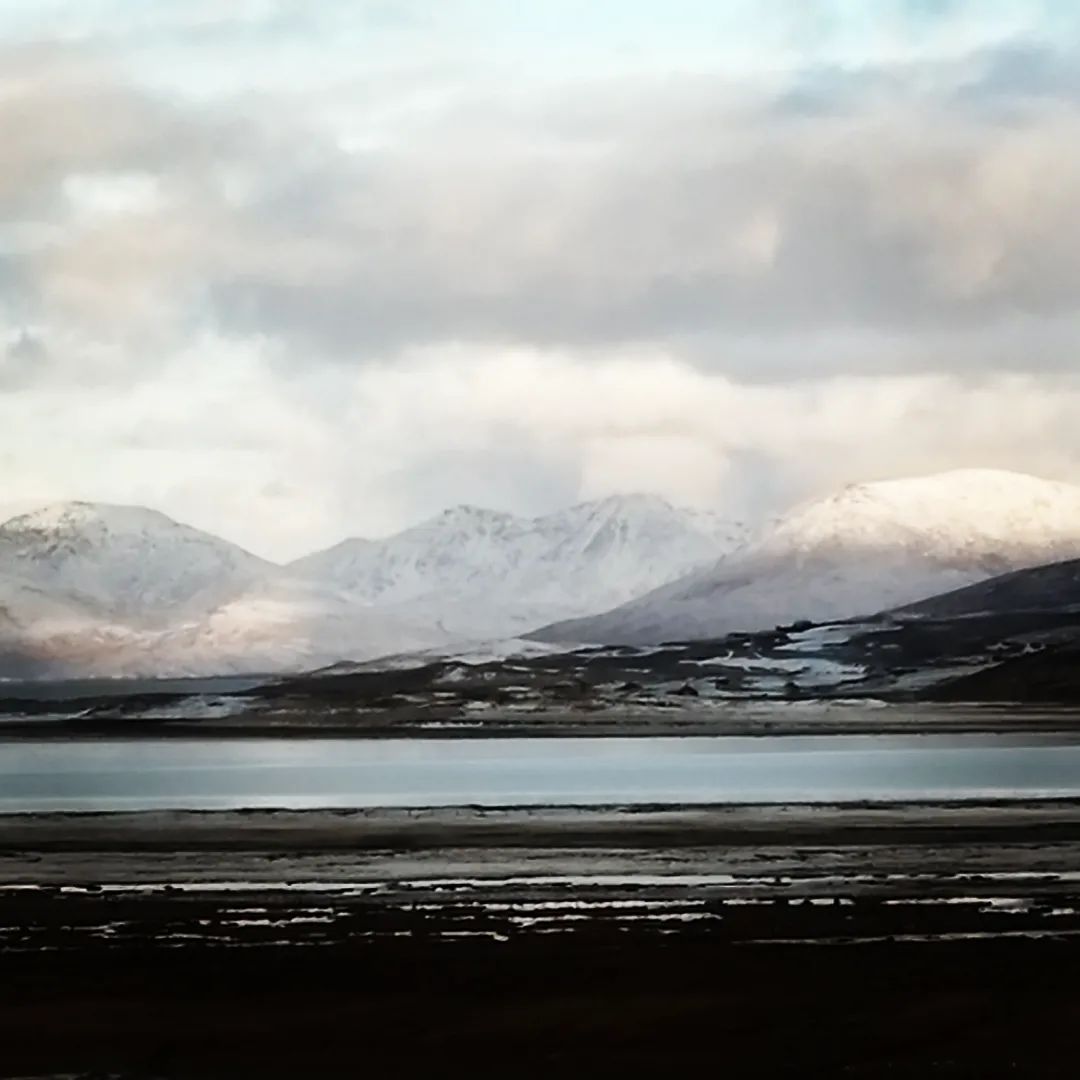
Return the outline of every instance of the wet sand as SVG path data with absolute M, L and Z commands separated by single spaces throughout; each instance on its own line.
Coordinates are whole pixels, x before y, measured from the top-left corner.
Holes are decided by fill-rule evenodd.
M 1080 840 L 1080 799 L 958 803 L 889 803 L 650 806 L 451 807 L 296 810 L 149 811 L 85 813 L 25 813 L 0 815 L 0 885 L 13 882 L 17 866 L 33 877 L 46 871 L 51 863 L 40 856 L 82 852 L 180 855 L 184 852 L 228 854 L 250 852 L 299 856 L 325 852 L 453 851 L 473 845 L 491 849 L 600 847 L 681 849 L 719 846 L 861 844 L 877 848 L 884 844 L 919 843 L 950 848 L 976 840 L 1028 847 L 1052 840 Z M 131 870 L 139 873 L 141 861 L 132 859 Z M 93 874 L 93 861 L 84 872 Z
M 837 1076 L 1074 1076 L 1074 1035 L 1080 1018 L 1080 802 L 969 805 L 578 808 L 18 815 L 0 819 L 0 1077 L 96 1070 L 143 1077 L 352 1076 L 383 1068 L 405 1075 L 463 1069 L 524 1075 L 620 1070 L 661 1075 L 681 1066 L 739 1076 L 806 1075 L 815 1067 Z

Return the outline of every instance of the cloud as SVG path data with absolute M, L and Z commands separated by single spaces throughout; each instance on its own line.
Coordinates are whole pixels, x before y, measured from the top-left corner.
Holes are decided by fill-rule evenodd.
M 9 216 L 45 229 L 43 243 L 11 257 L 24 283 L 19 305 L 37 320 L 147 354 L 200 329 L 275 336 L 307 361 L 359 362 L 422 344 L 448 340 L 581 347 L 665 343 L 703 366 L 762 377 L 936 368 L 1063 369 L 1074 363 L 1080 240 L 1074 195 L 1080 184 L 1080 112 L 1059 104 L 1005 119 L 956 105 L 949 85 L 937 96 L 897 94 L 823 114 L 776 111 L 773 98 L 740 99 L 728 84 L 706 79 L 599 87 L 584 109 L 577 93 L 532 93 L 507 106 L 486 99 L 449 105 L 402 143 L 346 153 L 298 107 L 282 113 L 276 126 L 256 102 L 246 110 L 169 105 L 109 79 L 101 67 L 48 51 L 21 58 L 24 90 L 0 106 L 0 120 L 9 130 L 2 196 Z M 1031 335 L 1039 349 L 1003 350 L 992 343 Z M 857 355 L 846 347 L 854 337 L 866 344 Z
M 32 383 L 41 367 L 48 363 L 48 353 L 39 340 L 30 332 L 24 331 L 8 343 L 0 354 L 0 391 L 10 391 Z
M 1007 336 L 1017 324 L 1066 319 L 1075 330 L 1080 231 L 1073 204 L 1080 179 L 1080 155 L 1062 149 L 1079 144 L 1080 117 L 1068 112 L 1000 125 L 960 114 L 943 118 L 923 106 L 805 121 L 734 113 L 720 100 L 714 109 L 642 98 L 627 105 L 640 119 L 613 144 L 494 150 L 505 142 L 496 130 L 477 146 L 442 132 L 430 142 L 353 163 L 334 161 L 304 177 L 303 198 L 254 200 L 242 216 L 246 251 L 261 254 L 215 282 L 212 295 L 221 324 L 237 332 L 268 331 L 298 342 L 309 353 L 353 360 L 430 340 L 530 342 L 559 346 L 677 342 L 698 362 L 739 367 L 744 350 L 766 375 L 811 374 L 825 364 L 836 370 L 933 368 L 949 353 L 958 367 L 1065 368 L 1076 360 L 1071 347 L 1019 354 L 984 349 L 988 326 Z M 856 358 L 826 353 L 854 333 L 871 339 L 871 351 Z M 792 336 L 817 336 L 817 347 L 805 352 Z
M 683 500 L 768 512 L 786 500 L 865 475 L 993 463 L 1079 479 L 1073 423 L 1080 324 L 1080 111 L 1077 20 L 1060 5 L 890 2 L 868 17 L 846 3 L 721 5 L 683 3 L 686 21 L 657 28 L 653 5 L 627 0 L 619 24 L 541 4 L 529 23 L 481 0 L 430 5 L 162 4 L 127 22 L 118 0 L 88 3 L 64 32 L 62 0 L 44 2 L 38 18 L 0 0 L 0 68 L 0 451 L 13 500 L 81 496 L 153 503 L 271 553 L 294 553 L 349 531 L 386 532 L 458 499 L 538 513 L 575 498 L 646 486 Z

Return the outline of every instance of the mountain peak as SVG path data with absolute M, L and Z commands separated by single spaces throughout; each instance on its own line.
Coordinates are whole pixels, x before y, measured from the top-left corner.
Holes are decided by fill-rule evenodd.
M 430 535 L 451 537 L 470 536 L 482 536 L 515 531 L 523 524 L 522 520 L 509 513 L 468 504 L 460 504 L 449 507 L 438 514 L 396 535 L 401 537 Z
M 802 505 L 783 518 L 759 545 L 763 550 L 890 549 L 917 547 L 942 553 L 979 550 L 1000 553 L 1033 546 L 1053 550 L 1057 540 L 1072 544 L 1080 529 L 1080 488 L 1015 472 L 986 469 L 962 469 L 924 476 L 855 484 Z
M 672 510 L 672 504 L 662 496 L 652 493 L 630 492 L 628 493 L 616 493 L 597 500 L 593 500 L 591 505 L 607 509 L 618 510 L 637 510 L 641 509 L 656 510 Z
M 662 516 L 669 517 L 680 513 L 667 500 L 658 495 L 647 493 L 616 493 L 600 499 L 578 504 L 572 511 L 583 511 L 610 518 L 633 518 L 645 516 Z
M 73 532 L 93 527 L 124 528 L 154 526 L 180 526 L 163 513 L 143 507 L 77 500 L 52 503 L 9 519 L 0 526 L 0 532 Z
M 429 613 L 466 636 L 499 637 L 531 629 L 552 616 L 600 610 L 668 581 L 693 566 L 712 561 L 729 548 L 718 530 L 655 495 L 617 494 L 531 520 L 471 505 L 455 506 L 421 524 L 361 549 L 340 546 L 301 559 L 293 566 L 362 598 L 367 603 Z
M 838 495 L 849 493 L 864 493 L 878 496 L 906 494 L 916 492 L 985 497 L 1001 496 L 1022 497 L 1040 493 L 1059 493 L 1072 487 L 1062 483 L 1015 471 L 984 468 L 963 468 L 916 476 L 848 484 Z
M 843 619 L 898 606 L 982 580 L 1003 572 L 1080 556 L 1080 487 L 1000 470 L 964 469 L 927 476 L 852 485 L 794 509 L 756 542 L 696 572 L 601 615 L 543 629 L 538 636 L 550 641 L 641 642 L 719 636 L 737 630 L 759 630 L 805 618 L 817 621 Z
M 15 517 L 0 526 L 0 566 L 27 585 L 48 590 L 77 609 L 107 620 L 161 621 L 202 602 L 202 598 L 237 589 L 254 578 L 273 569 L 270 564 L 234 544 L 174 520 L 160 512 L 142 507 L 80 501 L 55 503 Z
M 447 508 L 430 520 L 442 522 L 478 522 L 515 520 L 512 514 L 472 504 L 457 504 Z

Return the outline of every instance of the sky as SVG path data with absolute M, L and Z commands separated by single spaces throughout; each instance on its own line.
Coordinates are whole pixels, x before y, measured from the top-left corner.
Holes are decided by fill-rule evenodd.
M 1080 484 L 1080 5 L 1048 0 L 520 0 L 0 0 L 0 513 L 72 498 L 147 505 L 285 560 L 350 535 L 385 535 L 463 501 L 529 515 L 618 492 L 647 491 L 742 518 L 766 516 L 846 483 L 972 466 L 1009 468 Z

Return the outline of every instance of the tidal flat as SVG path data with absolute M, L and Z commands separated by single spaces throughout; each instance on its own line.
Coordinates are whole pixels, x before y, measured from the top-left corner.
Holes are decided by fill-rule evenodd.
M 853 1076 L 1065 1076 L 1080 1000 L 1071 972 L 1080 941 L 1080 801 L 1008 800 L 987 803 L 481 808 L 21 814 L 0 817 L 1 1076 L 89 1073 L 147 1077 L 335 1076 L 360 1053 L 366 1068 L 431 1069 L 483 1046 L 497 1061 L 519 1060 L 525 1076 L 556 1068 L 669 1069 L 722 1059 L 738 1076 L 804 1075 L 810 1064 Z

